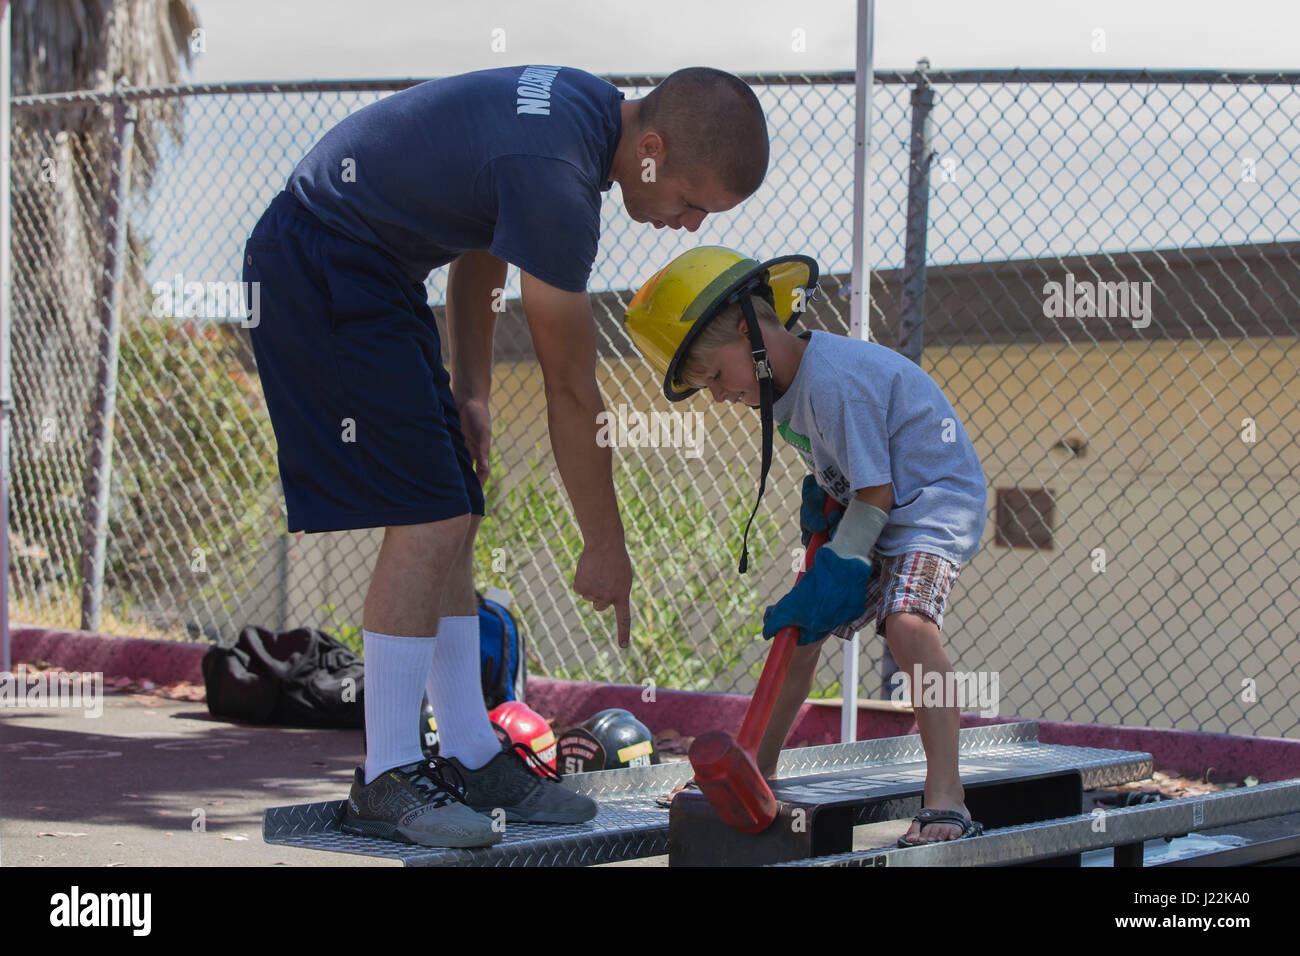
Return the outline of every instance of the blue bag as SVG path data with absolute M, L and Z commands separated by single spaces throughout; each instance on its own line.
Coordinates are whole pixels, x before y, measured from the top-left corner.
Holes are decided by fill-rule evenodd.
M 480 632 L 480 651 L 482 686 L 485 704 L 489 711 L 506 701 L 522 700 L 526 678 L 526 665 L 523 639 L 517 621 L 509 609 L 512 595 L 498 588 L 488 588 L 485 593 L 476 591 Z

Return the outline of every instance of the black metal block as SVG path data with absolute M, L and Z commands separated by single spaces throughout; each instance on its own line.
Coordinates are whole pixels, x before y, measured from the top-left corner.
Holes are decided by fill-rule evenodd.
M 701 792 L 682 791 L 674 798 L 669 815 L 669 866 L 755 866 L 851 851 L 854 824 L 881 818 L 879 810 L 896 811 L 901 805 L 918 806 L 925 773 L 914 765 L 896 765 L 780 779 L 770 783 L 779 808 L 776 820 L 760 834 L 745 834 L 723 823 Z M 1079 814 L 1082 806 L 1082 779 L 1078 770 L 1031 772 L 1005 771 L 993 780 L 967 784 L 965 801 L 974 819 L 984 824 L 985 830 Z M 1078 866 L 1080 854 L 1070 854 L 1035 865 Z
M 830 807 L 778 800 L 778 816 L 767 829 L 757 834 L 743 833 L 723 823 L 701 792 L 683 791 L 674 798 L 669 815 L 669 866 L 760 866 L 770 863 L 847 851 L 852 848 L 852 832 L 855 808 L 851 806 Z
M 1048 774 L 1029 776 L 1020 779 L 982 784 L 976 783 L 965 785 L 965 802 L 974 819 L 983 824 L 985 831 L 1077 815 L 1083 812 L 1083 794 L 1082 775 L 1077 771 L 1065 771 Z M 1081 867 L 1082 855 L 1076 853 L 1028 863 L 1014 865 L 1030 867 Z
M 1143 867 L 1145 842 L 1135 842 L 1137 843 L 1118 844 L 1114 847 L 1113 856 L 1113 866 L 1117 868 L 1128 867 Z

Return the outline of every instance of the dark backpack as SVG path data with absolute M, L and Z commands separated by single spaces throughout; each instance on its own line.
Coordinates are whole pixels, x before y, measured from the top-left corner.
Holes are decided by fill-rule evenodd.
M 362 659 L 334 637 L 318 629 L 302 628 L 278 633 L 252 625 L 242 629 L 234 645 L 215 645 L 205 654 L 202 664 L 209 712 L 214 715 L 251 722 L 305 727 L 362 728 L 364 711 Z
M 311 727 L 362 728 L 364 724 L 363 659 L 327 632 L 305 627 L 278 633 L 256 626 L 244 627 L 234 645 L 214 645 L 201 662 L 210 714 L 249 722 Z M 482 686 L 485 703 L 489 710 L 506 701 L 522 699 L 526 670 L 523 640 L 517 621 L 506 605 L 495 599 L 499 592 L 489 588 L 489 598 L 478 592 Z

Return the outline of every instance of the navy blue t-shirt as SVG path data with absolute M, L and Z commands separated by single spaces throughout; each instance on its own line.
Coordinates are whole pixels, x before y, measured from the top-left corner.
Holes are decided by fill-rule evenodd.
M 418 281 L 466 250 L 485 250 L 552 285 L 571 292 L 585 292 L 598 247 L 601 194 L 613 186 L 607 178 L 620 135 L 622 91 L 605 81 L 580 69 L 550 66 L 511 66 L 433 80 L 384 98 L 347 117 L 325 135 L 293 171 L 286 186 L 323 224 L 380 250 L 398 262 Z

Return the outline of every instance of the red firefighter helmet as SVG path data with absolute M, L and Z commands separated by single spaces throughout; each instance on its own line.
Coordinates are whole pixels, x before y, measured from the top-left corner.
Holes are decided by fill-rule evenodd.
M 520 701 L 506 701 L 490 711 L 489 716 L 499 737 L 506 746 L 516 743 L 526 745 L 541 762 L 555 772 L 557 766 L 556 753 L 556 738 L 549 724 L 537 713 Z

